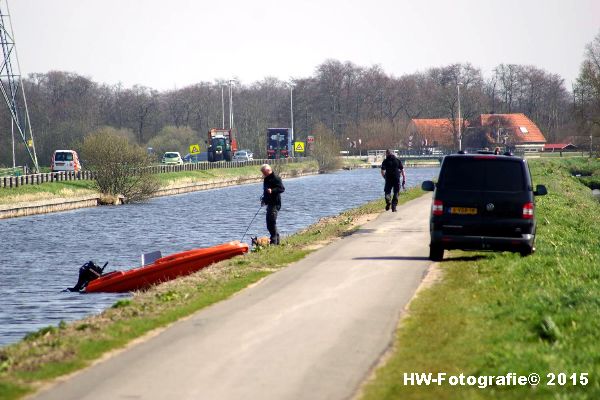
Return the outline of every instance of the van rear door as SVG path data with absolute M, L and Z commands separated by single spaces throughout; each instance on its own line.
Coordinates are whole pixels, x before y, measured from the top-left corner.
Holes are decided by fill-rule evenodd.
M 526 177 L 525 164 L 521 159 L 497 158 L 488 160 L 485 164 L 486 177 L 484 190 L 482 196 L 483 203 L 482 212 L 482 235 L 493 237 L 520 237 L 524 233 L 530 233 L 532 221 L 523 218 L 523 207 L 529 201 L 529 187 Z
M 443 213 L 436 222 L 444 235 L 477 235 L 480 229 L 482 211 L 481 207 L 482 201 L 482 195 L 481 191 L 485 178 L 485 171 L 473 157 L 446 157 L 443 162 L 435 197 L 443 201 Z
M 55 151 L 53 159 L 53 165 L 52 169 L 55 171 L 71 171 L 75 170 L 75 164 L 76 160 L 72 151 Z

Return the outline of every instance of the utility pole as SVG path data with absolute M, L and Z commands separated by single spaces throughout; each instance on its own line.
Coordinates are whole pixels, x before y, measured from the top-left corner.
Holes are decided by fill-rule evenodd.
M 39 169 L 31 125 L 24 88 L 22 82 L 20 69 L 7 0 L 0 0 L 0 46 L 2 50 L 3 59 L 0 63 L 0 90 L 11 115 L 11 126 L 16 128 L 25 146 L 25 148 L 33 164 L 33 171 L 37 173 Z M 16 166 L 14 147 L 14 133 L 13 136 L 13 166 Z
M 291 153 L 293 158 L 295 156 L 294 139 L 295 135 L 294 130 L 293 106 L 293 90 L 294 86 L 295 86 L 293 82 L 290 82 L 290 108 L 291 128 L 291 145 L 292 149 Z
M 229 129 L 232 130 L 233 128 L 233 86 L 232 86 L 235 81 L 234 79 L 230 79 L 229 82 Z
M 461 116 L 460 97 L 460 88 L 461 82 L 457 83 L 458 101 L 458 133 L 459 147 L 459 151 L 463 150 L 462 149 L 462 142 L 461 123 Z
M 224 88 L 222 84 L 221 86 L 221 91 L 222 109 L 222 129 L 226 128 L 225 127 L 225 123 L 224 106 Z

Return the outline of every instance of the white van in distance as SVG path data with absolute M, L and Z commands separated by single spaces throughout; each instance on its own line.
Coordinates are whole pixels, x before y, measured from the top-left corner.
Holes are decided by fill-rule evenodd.
M 70 171 L 79 172 L 82 168 L 77 153 L 73 150 L 56 150 L 53 154 L 51 159 L 51 163 L 50 167 L 52 172 Z

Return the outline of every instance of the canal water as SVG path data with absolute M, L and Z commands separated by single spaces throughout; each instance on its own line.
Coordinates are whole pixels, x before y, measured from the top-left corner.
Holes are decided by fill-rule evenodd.
M 2 247 L 0 254 L 0 346 L 18 341 L 26 334 L 48 325 L 56 325 L 61 321 L 72 321 L 101 311 L 128 294 L 85 294 L 62 292 L 65 288 L 74 286 L 80 266 L 88 260 L 103 264 L 108 261 L 107 271 L 139 266 L 141 253 L 159 250 L 165 255 L 194 248 L 210 246 L 233 240 L 239 240 L 259 207 L 262 184 L 251 184 L 167 197 L 156 198 L 144 204 L 98 207 L 58 213 L 0 220 L 0 240 Z M 286 190 L 282 197 L 283 206 L 278 219 L 278 227 L 283 237 L 290 235 L 326 216 L 331 216 L 382 196 L 383 182 L 378 169 L 359 169 L 283 180 Z M 407 186 L 412 187 L 437 175 L 438 168 L 407 168 Z M 243 241 L 250 242 L 249 235 L 268 236 L 265 224 L 265 212 L 262 208 Z

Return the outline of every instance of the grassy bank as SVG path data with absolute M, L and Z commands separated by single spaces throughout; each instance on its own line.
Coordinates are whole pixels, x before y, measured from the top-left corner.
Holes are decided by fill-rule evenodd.
M 93 194 L 97 193 L 94 187 L 93 181 L 84 181 L 49 182 L 37 185 L 26 185 L 15 188 L 0 188 L 0 205 L 8 205 L 20 203 L 46 200 L 62 198 L 70 198 Z
M 582 158 L 578 159 L 572 159 L 564 162 L 570 173 L 578 179 L 582 183 L 591 189 L 600 189 L 600 159 L 588 158 Z
M 261 178 L 260 166 L 245 166 L 247 167 L 233 168 L 213 169 L 209 170 L 187 171 L 159 174 L 158 177 L 163 187 L 174 186 L 184 183 L 206 182 L 212 180 L 243 178 Z M 274 167 L 275 172 L 279 174 L 283 173 L 292 176 L 305 172 L 318 171 L 318 166 L 316 162 L 312 161 L 305 161 Z
M 363 399 L 473 399 L 488 398 L 521 399 L 574 398 L 591 399 L 600 397 L 600 344 L 598 331 L 600 311 L 600 203 L 592 198 L 590 190 L 572 175 L 573 169 L 586 167 L 595 175 L 600 169 L 597 161 L 579 160 L 542 159 L 530 162 L 534 184 L 546 184 L 549 195 L 537 199 L 538 236 L 536 254 L 525 258 L 509 253 L 446 253 L 448 260 L 439 264 L 444 278 L 435 286 L 422 292 L 411 304 L 409 314 L 398 330 L 393 353 L 366 388 Z M 441 385 L 421 386 L 404 384 L 404 372 L 461 374 L 475 376 L 538 373 L 541 379 L 539 386 L 494 386 L 481 389 L 474 386 L 451 386 L 447 381 Z M 588 383 L 583 387 L 581 373 L 587 373 Z M 551 378 L 556 373 L 555 385 L 548 385 Z M 566 373 L 566 382 L 560 377 L 559 373 Z
M 5 205 L 62 198 L 72 198 L 85 195 L 97 194 L 94 181 L 78 181 L 49 182 L 37 185 L 26 185 L 15 188 L 0 188 L 0 205 Z M 173 187 L 178 185 L 199 182 L 204 182 L 219 179 L 230 179 L 252 177 L 261 178 L 259 167 L 255 166 L 236 168 L 222 168 L 203 171 L 186 171 L 156 174 L 162 187 Z M 284 172 L 292 175 L 306 171 L 317 171 L 318 167 L 315 162 L 306 161 L 282 166 L 275 170 L 279 173 Z
M 47 327 L 29 335 L 19 343 L 0 349 L 0 399 L 15 399 L 33 391 L 43 382 L 85 367 L 109 351 L 123 347 L 129 342 L 153 330 L 167 325 L 202 308 L 228 297 L 265 276 L 286 266 L 304 257 L 319 245 L 348 234 L 358 228 L 359 221 L 365 216 L 382 212 L 384 201 L 375 201 L 345 212 L 335 217 L 324 219 L 301 232 L 286 238 L 282 246 L 272 247 L 214 265 L 190 276 L 172 281 L 143 292 L 135 293 L 131 299 L 121 300 L 99 315 L 69 324 L 62 323 L 57 327 Z M 400 204 L 422 195 L 419 189 L 412 189 L 401 194 Z

